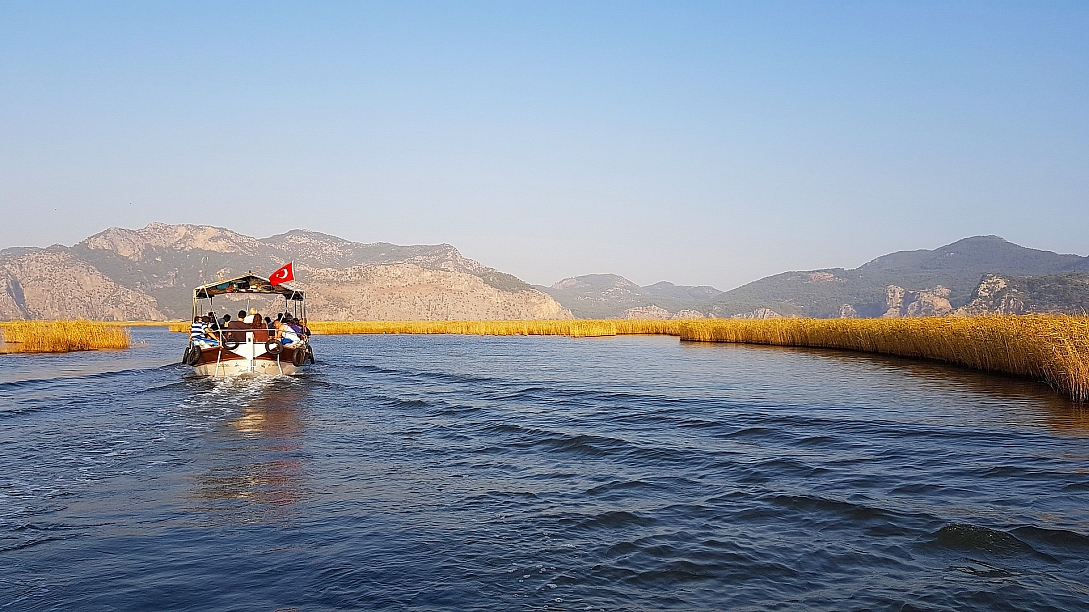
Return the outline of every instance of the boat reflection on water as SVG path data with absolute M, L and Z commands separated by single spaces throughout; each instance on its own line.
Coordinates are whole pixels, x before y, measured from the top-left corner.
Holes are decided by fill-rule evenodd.
M 209 454 L 199 460 L 208 466 L 196 477 L 192 496 L 199 503 L 189 509 L 210 513 L 216 522 L 241 523 L 279 523 L 291 520 L 298 512 L 292 508 L 306 496 L 306 471 L 301 455 L 304 427 L 302 403 L 306 395 L 305 380 L 288 380 L 278 377 L 274 379 L 254 379 L 243 382 L 253 387 L 240 389 L 239 396 L 244 398 L 239 414 L 216 429 Z

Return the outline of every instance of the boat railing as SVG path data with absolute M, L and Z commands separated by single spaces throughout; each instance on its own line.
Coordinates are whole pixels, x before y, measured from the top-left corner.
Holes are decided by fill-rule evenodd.
M 218 331 L 222 336 L 223 340 L 232 341 L 242 343 L 248 342 L 252 337 L 253 343 L 264 343 L 274 336 L 275 332 L 263 328 L 251 329 L 231 329 L 229 328 Z

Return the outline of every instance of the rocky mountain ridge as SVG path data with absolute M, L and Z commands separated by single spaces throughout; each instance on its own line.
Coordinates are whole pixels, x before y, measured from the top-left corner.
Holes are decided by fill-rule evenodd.
M 51 319 L 80 317 L 90 319 L 113 320 L 159 320 L 164 318 L 153 298 L 115 283 L 89 264 L 78 259 L 61 246 L 46 249 L 28 250 L 0 253 L 0 319 Z
M 1089 314 L 1089 272 L 1078 272 L 1062 274 L 1024 277 L 991 274 L 985 275 L 977 287 L 970 301 L 958 309 L 958 313 L 967 315 L 996 314 L 1057 313 L 1083 315 Z
M 686 287 L 663 283 L 642 287 L 622 277 L 610 274 L 593 274 L 565 279 L 550 287 L 540 287 L 581 318 L 693 318 L 700 317 L 739 318 L 768 318 L 780 316 L 843 317 L 904 317 L 993 312 L 1014 312 L 1022 302 L 1026 312 L 1080 312 L 1089 307 L 1070 287 L 1081 286 L 1072 281 L 1062 285 L 1067 288 L 1050 297 L 1028 298 L 1024 296 L 1054 286 L 1062 276 L 1089 270 L 1089 257 L 1025 248 L 995 236 L 974 236 L 931 250 L 903 251 L 880 256 L 855 269 L 841 268 L 787 272 L 763 278 L 729 291 L 720 291 L 711 287 Z M 979 295 L 987 274 L 1020 279 L 1051 275 L 1056 276 L 1045 283 L 1023 280 L 1013 289 L 1003 294 L 1006 303 L 995 302 Z
M 977 289 L 987 274 L 1018 278 L 1070 274 L 1089 270 L 1089 257 L 1056 253 L 1019 246 L 996 236 L 975 236 L 931 250 L 904 251 L 881 256 L 855 269 L 842 268 L 789 272 L 767 277 L 723 293 L 705 310 L 710 316 L 727 317 L 766 308 L 786 316 L 808 316 L 822 318 L 845 316 L 871 317 L 894 316 L 921 316 L 929 314 L 948 314 L 963 308 L 977 298 Z M 1076 309 L 1078 303 L 1068 303 L 1063 308 Z
M 297 230 L 259 240 L 218 226 L 152 224 L 140 229 L 108 228 L 70 247 L 55 245 L 46 249 L 20 247 L 0 252 L 0 282 L 5 292 L 0 298 L 0 319 L 78 317 L 119 320 L 182 318 L 189 316 L 193 286 L 249 271 L 268 274 L 288 261 L 294 261 L 298 287 L 310 291 L 312 317 L 333 319 L 400 318 L 570 318 L 570 311 L 519 279 L 467 258 L 449 244 L 400 246 L 387 243 L 358 243 L 316 232 Z
M 780 273 L 726 292 L 707 286 L 682 286 L 664 282 L 641 286 L 615 274 L 595 274 L 566 278 L 549 287 L 533 287 L 514 277 L 466 257 L 450 244 L 405 246 L 386 243 L 359 243 L 317 232 L 296 230 L 261 239 L 213 226 L 152 224 L 140 229 L 108 228 L 70 247 L 17 247 L 0 251 L 0 319 L 77 317 L 120 320 L 140 320 L 188 317 L 193 286 L 248 271 L 269 273 L 287 261 L 294 261 L 299 287 L 309 291 L 312 317 L 334 320 L 354 319 L 635 318 L 769 318 L 781 316 L 848 317 L 899 317 L 1041 312 L 1085 313 L 1089 308 L 1089 258 L 1021 247 L 994 236 L 976 236 L 931 250 L 904 251 L 881 256 L 855 269 L 827 269 Z

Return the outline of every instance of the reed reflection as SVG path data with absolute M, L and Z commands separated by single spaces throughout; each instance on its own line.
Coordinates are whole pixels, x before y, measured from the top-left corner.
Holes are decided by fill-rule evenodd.
M 1040 382 L 998 373 L 982 372 L 954 365 L 885 355 L 828 349 L 758 345 L 713 345 L 705 343 L 682 343 L 685 350 L 743 350 L 797 353 L 803 353 L 841 364 L 845 373 L 864 364 L 903 375 L 939 391 L 958 391 L 980 396 L 988 401 L 990 412 L 997 410 L 1002 422 L 1024 426 L 1045 426 L 1053 433 L 1069 437 L 1089 438 L 1089 405 L 1078 404 Z M 987 416 L 976 403 L 965 402 L 962 417 L 983 419 Z
M 300 454 L 305 429 L 302 413 L 308 387 L 303 380 L 277 378 L 270 381 L 257 379 L 235 382 L 240 388 L 241 412 L 217 430 L 206 460 L 210 465 L 196 477 L 192 496 L 201 503 L 193 509 L 212 513 L 231 522 L 281 522 L 291 519 L 297 513 L 291 508 L 305 497 L 307 477 L 305 466 Z
M 1085 407 L 1074 402 L 1040 382 L 998 373 L 980 372 L 957 366 L 881 355 L 871 355 L 833 351 L 827 358 L 836 360 L 865 359 L 872 363 L 883 365 L 916 379 L 948 389 L 958 389 L 983 396 L 993 401 L 992 405 L 1000 408 L 1004 422 L 1027 426 L 1042 424 L 1054 433 L 1073 437 L 1089 437 L 1089 412 Z

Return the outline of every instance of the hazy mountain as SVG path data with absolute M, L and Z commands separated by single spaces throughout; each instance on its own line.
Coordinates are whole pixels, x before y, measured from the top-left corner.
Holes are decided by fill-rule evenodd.
M 151 224 L 141 229 L 110 228 L 69 247 L 20 247 L 0 251 L 0 318 L 43 318 L 148 319 L 188 317 L 193 286 L 249 271 L 268 274 L 287 261 L 294 261 L 299 288 L 309 291 L 312 317 L 328 319 L 457 319 L 586 318 L 772 317 L 776 316 L 853 317 L 944 315 L 954 313 L 1017 312 L 1082 312 L 1089 309 L 1089 258 L 1021 247 L 994 236 L 971 237 L 933 250 L 903 251 L 879 257 L 857 268 L 785 272 L 724 292 L 708 286 L 678 286 L 666 281 L 642 287 L 616 274 L 593 274 L 564 279 L 549 287 L 531 287 L 519 279 L 469 259 L 449 244 L 404 246 L 385 243 L 358 243 L 302 229 L 260 239 L 212 226 Z
M 996 236 L 981 236 L 964 239 L 933 250 L 901 251 L 882 256 L 854 269 L 841 268 L 788 272 L 770 276 L 726 292 L 709 287 L 686 287 L 664 282 L 642 287 L 618 275 L 594 274 L 564 279 L 550 287 L 539 287 L 580 318 L 618 318 L 634 316 L 652 318 L 694 317 L 701 316 L 759 318 L 779 316 L 810 316 L 822 318 L 846 316 L 870 317 L 917 316 L 950 314 L 978 297 L 975 292 L 985 273 L 1021 278 L 1089 270 L 1089 258 L 1021 247 Z M 1078 311 L 1077 292 L 1065 291 L 1063 301 L 1040 297 L 1024 302 L 1029 310 Z M 1019 279 L 1011 291 L 1030 291 L 1027 287 L 1041 287 Z
M 4 283 L 6 297 L 0 296 L 0 318 L 56 316 L 82 316 L 112 319 L 182 318 L 189 316 L 193 286 L 250 271 L 267 274 L 290 260 L 294 262 L 299 287 L 314 288 L 314 317 L 368 319 L 366 312 L 381 312 L 385 318 L 495 318 L 499 313 L 508 318 L 566 318 L 572 316 L 554 300 L 515 277 L 466 258 L 449 244 L 403 246 L 384 243 L 363 244 L 316 232 L 297 230 L 259 240 L 220 227 L 153 223 L 141 229 L 109 228 L 69 248 L 56 245 L 50 251 L 63 254 L 69 259 L 53 261 L 51 272 L 45 263 L 30 264 L 40 249 L 16 248 L 1 252 L 0 282 Z M 97 311 L 73 307 L 67 315 L 63 305 L 78 303 L 77 282 L 55 283 L 46 278 L 68 278 L 77 268 L 89 284 L 100 283 L 98 277 L 120 289 L 110 296 L 110 302 L 129 306 Z M 37 266 L 35 275 L 28 276 L 28 265 Z M 395 273 L 382 267 L 397 266 Z M 381 278 L 379 285 L 366 285 Z M 15 295 L 22 295 L 22 308 Z M 330 312 L 320 311 L 324 303 Z
M 724 292 L 708 286 L 679 286 L 665 281 L 642 287 L 623 277 L 612 274 L 591 274 L 561 280 L 550 287 L 536 287 L 550 295 L 579 318 L 621 318 L 626 316 L 637 316 L 649 318 L 667 318 L 681 311 L 689 310 L 692 315 L 708 308 L 712 301 Z
M 980 236 L 961 240 L 937 249 L 897 252 L 877 258 L 855 269 L 829 269 L 783 273 L 758 280 L 720 295 L 711 306 L 709 314 L 724 317 L 766 308 L 781 314 L 820 317 L 839 317 L 847 307 L 859 316 L 882 316 L 895 306 L 896 295 L 890 296 L 890 290 L 898 289 L 905 292 L 947 292 L 943 297 L 955 310 L 969 302 L 983 275 L 989 273 L 1014 276 L 1037 276 L 1089 269 L 1089 258 L 1027 248 L 1009 242 L 997 236 Z

